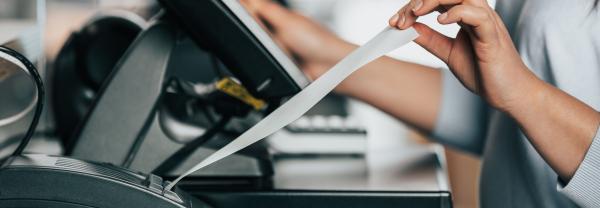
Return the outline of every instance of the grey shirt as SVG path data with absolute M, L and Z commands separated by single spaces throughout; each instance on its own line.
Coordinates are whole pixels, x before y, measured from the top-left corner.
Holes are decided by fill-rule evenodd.
M 443 81 L 443 94 L 441 111 L 433 135 L 435 139 L 450 146 L 481 156 L 483 164 L 481 172 L 480 185 L 481 208 L 528 207 L 563 208 L 570 207 L 600 207 L 600 129 L 584 159 L 571 181 L 567 184 L 558 184 L 557 175 L 540 156 L 527 139 L 513 120 L 505 114 L 492 109 L 476 96 L 467 91 L 449 72 L 445 70 Z M 600 111 L 600 8 L 594 8 L 593 4 L 594 0 L 498 0 L 496 9 L 505 23 L 523 60 L 536 75 L 596 109 Z

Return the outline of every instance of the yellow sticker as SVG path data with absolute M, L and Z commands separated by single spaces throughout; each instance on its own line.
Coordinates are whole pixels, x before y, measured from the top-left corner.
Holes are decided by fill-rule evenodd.
M 216 82 L 216 88 L 221 91 L 233 97 L 234 97 L 251 106 L 256 110 L 259 110 L 264 108 L 266 104 L 264 101 L 254 97 L 240 84 L 235 81 L 230 77 L 226 77 Z

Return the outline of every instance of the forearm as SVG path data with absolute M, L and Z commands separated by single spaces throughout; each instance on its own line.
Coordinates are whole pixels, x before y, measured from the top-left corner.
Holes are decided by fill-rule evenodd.
M 567 181 L 571 179 L 574 174 L 583 160 L 591 144 L 600 123 L 600 113 L 584 103 L 556 88 L 536 78 L 522 91 L 523 95 L 522 100 L 507 108 L 507 112 L 518 122 L 527 136 L 538 151 L 549 164 L 559 175 L 563 179 Z
M 441 74 L 439 70 L 417 64 L 396 60 L 389 57 L 382 57 L 367 65 L 353 74 L 344 81 L 338 92 L 356 98 L 372 105 L 408 124 L 421 130 L 430 131 L 434 129 L 438 113 L 441 100 Z

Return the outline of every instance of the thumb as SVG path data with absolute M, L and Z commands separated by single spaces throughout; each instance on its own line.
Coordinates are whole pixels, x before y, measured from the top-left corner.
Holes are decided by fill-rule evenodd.
M 415 41 L 417 43 L 446 63 L 455 76 L 459 79 L 461 83 L 469 89 L 473 89 L 477 92 L 476 74 L 474 73 L 473 56 L 472 47 L 468 38 L 468 34 L 463 30 L 459 31 L 456 39 L 450 38 L 436 31 L 421 23 L 415 23 L 414 27 L 420 35 Z M 452 61 L 450 61 L 450 56 L 452 53 Z
M 428 26 L 424 24 L 416 22 L 412 27 L 419 33 L 419 37 L 414 41 L 418 44 L 434 55 L 439 58 L 446 63 L 448 63 L 449 58 L 452 48 L 454 40 L 432 29 Z

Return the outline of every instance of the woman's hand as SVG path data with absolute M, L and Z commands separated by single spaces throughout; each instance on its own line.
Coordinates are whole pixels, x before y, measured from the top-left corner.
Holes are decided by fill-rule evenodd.
M 353 50 L 355 46 L 339 38 L 334 34 L 315 22 L 306 17 L 291 11 L 270 0 L 242 0 L 241 2 L 262 22 L 264 22 L 271 31 L 276 41 L 295 58 L 303 70 L 310 78 L 315 79 L 317 78 L 332 66 Z
M 542 81 L 529 71 L 520 58 L 506 29 L 498 15 L 487 4 L 486 0 L 411 0 L 411 2 L 390 19 L 390 25 L 403 29 L 412 26 L 422 35 L 415 41 L 447 63 L 451 70 L 467 88 L 483 97 L 493 106 L 507 113 L 514 118 L 533 145 L 553 169 L 566 181 L 571 179 L 582 161 L 592 142 L 600 121 L 600 114 L 596 110 L 564 92 Z M 439 11 L 438 21 L 442 24 L 457 23 L 462 27 L 455 39 L 448 38 L 424 25 L 415 22 L 416 18 L 432 12 Z
M 390 25 L 402 29 L 412 26 L 422 35 L 415 41 L 448 64 L 451 70 L 468 89 L 484 97 L 491 105 L 504 111 L 508 111 L 512 106 L 521 104 L 527 94 L 526 91 L 536 90 L 534 84 L 540 82 L 527 68 L 522 61 L 502 21 L 494 10 L 489 6 L 485 0 L 411 0 L 411 2 L 402 8 L 389 21 Z M 444 24 L 458 23 L 461 27 L 457 37 L 453 39 L 445 36 L 420 23 L 415 22 L 418 17 L 428 14 L 434 11 L 443 13 L 437 17 L 439 23 Z

